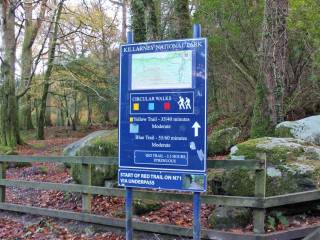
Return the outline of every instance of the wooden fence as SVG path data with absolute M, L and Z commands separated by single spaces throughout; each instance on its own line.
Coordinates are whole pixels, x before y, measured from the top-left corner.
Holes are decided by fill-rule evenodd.
M 31 156 L 9 155 L 0 155 L 0 209 L 5 210 L 75 220 L 121 228 L 124 228 L 125 224 L 124 219 L 119 219 L 91 214 L 91 195 L 95 194 L 99 195 L 108 196 L 123 197 L 125 193 L 125 189 L 91 186 L 91 177 L 90 164 L 101 165 L 118 165 L 118 159 L 114 157 L 73 157 L 51 156 Z M 265 196 L 266 188 L 266 159 L 265 155 L 259 155 L 256 160 L 250 160 L 236 161 L 232 160 L 222 161 L 215 161 L 211 160 L 207 161 L 207 168 L 224 169 L 228 169 L 241 168 L 255 171 L 255 197 L 212 195 L 204 194 L 200 197 L 202 203 L 235 207 L 243 207 L 253 209 L 253 223 L 254 229 L 253 233 L 249 233 L 241 234 L 207 229 L 203 229 L 201 233 L 203 239 L 231 239 L 235 240 L 240 239 L 294 239 L 304 237 L 316 230 L 320 226 L 316 225 L 279 232 L 269 233 L 265 233 L 265 215 L 266 209 L 285 205 L 312 201 L 320 199 L 320 191 L 316 190 L 276 196 L 268 197 Z M 83 184 L 68 184 L 15 180 L 6 179 L 6 173 L 5 166 L 7 162 L 27 162 L 31 163 L 38 162 L 81 164 L 82 168 L 81 179 Z M 44 208 L 35 207 L 9 203 L 5 202 L 5 187 L 31 188 L 45 190 L 55 190 L 65 192 L 76 192 L 82 194 L 82 213 L 76 212 Z M 160 224 L 140 222 L 133 222 L 134 230 L 187 237 L 192 237 L 192 229 L 173 225 Z M 139 190 L 134 190 L 134 198 L 162 201 L 167 201 L 192 202 L 192 195 L 185 193 L 166 192 Z

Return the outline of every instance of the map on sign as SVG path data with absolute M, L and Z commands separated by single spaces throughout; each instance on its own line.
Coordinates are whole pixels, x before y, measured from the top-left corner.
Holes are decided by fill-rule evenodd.
M 169 89 L 188 88 L 192 88 L 192 50 L 185 50 L 183 51 L 159 52 L 154 53 L 150 53 L 136 54 L 132 55 L 132 77 L 131 86 L 132 90 L 155 89 Z

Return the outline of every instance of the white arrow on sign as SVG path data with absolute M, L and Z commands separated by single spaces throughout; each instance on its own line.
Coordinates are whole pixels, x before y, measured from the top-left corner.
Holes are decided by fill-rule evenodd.
M 192 128 L 194 128 L 194 136 L 197 137 L 198 137 L 198 129 L 201 128 L 201 127 L 197 121 L 193 124 Z

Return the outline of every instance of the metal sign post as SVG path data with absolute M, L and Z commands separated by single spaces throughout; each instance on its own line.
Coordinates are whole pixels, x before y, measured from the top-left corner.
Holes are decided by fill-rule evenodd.
M 193 216 L 194 214 L 193 223 L 193 239 L 196 240 L 200 240 L 201 236 L 201 205 L 200 192 L 194 192 L 193 199 Z M 193 38 L 201 38 L 201 28 L 200 24 L 197 24 L 193 25 Z
M 126 223 L 126 240 L 132 240 L 133 238 L 132 216 L 132 209 L 133 197 L 132 188 L 130 187 L 126 187 L 125 202 Z M 128 44 L 132 44 L 134 42 L 133 31 L 132 33 L 131 31 L 127 33 L 127 42 Z
M 128 32 L 128 43 L 120 47 L 120 76 L 119 99 L 119 163 L 118 182 L 120 186 L 126 187 L 126 234 L 127 240 L 132 240 L 132 188 L 143 188 L 194 192 L 194 239 L 200 239 L 200 192 L 206 191 L 206 164 L 207 142 L 207 39 L 201 38 L 200 25 L 194 25 L 194 38 L 154 42 L 134 43 L 132 33 Z

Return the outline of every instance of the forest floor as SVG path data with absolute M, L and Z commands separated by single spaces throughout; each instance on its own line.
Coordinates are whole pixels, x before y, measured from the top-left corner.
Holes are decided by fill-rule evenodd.
M 110 231 L 101 230 L 96 231 L 93 225 L 70 221 L 42 217 L 32 216 L 24 214 L 16 214 L 0 211 L 0 239 L 91 239 L 102 239 L 121 240 L 125 237 L 120 233 L 117 234 Z M 57 191 L 29 189 L 22 189 L 9 186 L 6 190 L 6 202 L 26 205 L 40 207 L 69 210 L 81 212 L 81 195 L 77 193 L 66 193 Z M 63 128 L 54 127 L 46 129 L 46 140 L 35 140 L 33 131 L 24 133 L 26 145 L 18 146 L 16 150 L 20 155 L 61 155 L 63 150 L 66 146 L 91 132 L 100 128 L 84 129 L 80 129 L 77 131 L 67 131 Z M 68 183 L 73 181 L 68 171 L 62 164 L 48 163 L 35 163 L 31 166 L 18 168 L 8 168 L 7 173 L 8 179 L 62 183 Z M 192 226 L 192 205 L 188 203 L 184 203 L 168 201 L 162 204 L 162 208 L 156 211 L 140 216 L 134 216 L 136 220 L 165 224 L 171 224 L 189 227 Z M 92 201 L 93 213 L 101 215 L 120 218 L 124 218 L 124 199 L 117 197 L 94 196 Z M 208 223 L 208 217 L 214 210 L 214 206 L 201 204 L 201 223 L 203 228 L 212 228 Z M 301 226 L 318 222 L 318 218 L 310 219 L 311 218 L 299 221 L 295 219 L 290 220 L 290 227 Z M 228 229 L 234 232 L 252 231 L 252 224 L 243 229 Z M 283 230 L 284 226 L 279 225 L 276 230 Z M 224 156 L 219 156 L 218 159 L 223 160 Z
M 34 217 L 22 214 L 12 214 L 4 211 L 0 211 L 0 239 L 109 239 L 124 239 L 124 235 L 104 231 L 97 233 L 91 230 L 91 225 L 85 229 L 81 226 L 75 229 L 69 227 L 76 225 L 74 221 L 68 221 L 72 223 L 66 224 L 66 221 L 52 218 Z M 6 190 L 6 202 L 31 206 L 50 208 L 80 212 L 81 210 L 81 195 L 77 193 L 67 193 L 56 191 L 18 188 L 9 186 Z M 55 127 L 46 129 L 45 136 L 46 140 L 35 140 L 35 133 L 32 131 L 23 132 L 25 144 L 16 148 L 16 152 L 20 155 L 36 155 L 40 156 L 61 155 L 63 150 L 66 146 L 93 131 L 99 130 L 99 128 L 83 129 L 76 131 L 69 131 L 63 128 Z M 32 166 L 8 169 L 6 175 L 7 179 L 60 183 L 68 183 L 72 181 L 69 171 L 62 164 L 48 163 L 33 163 Z M 160 210 L 141 216 L 135 216 L 134 219 L 144 221 L 185 226 L 192 226 L 192 205 L 190 204 L 175 202 L 165 202 Z M 125 216 L 124 210 L 124 199 L 117 197 L 94 196 L 92 201 L 92 213 L 107 216 L 122 218 Z M 202 225 L 208 227 L 207 221 L 208 215 L 212 212 L 213 208 L 202 205 Z

